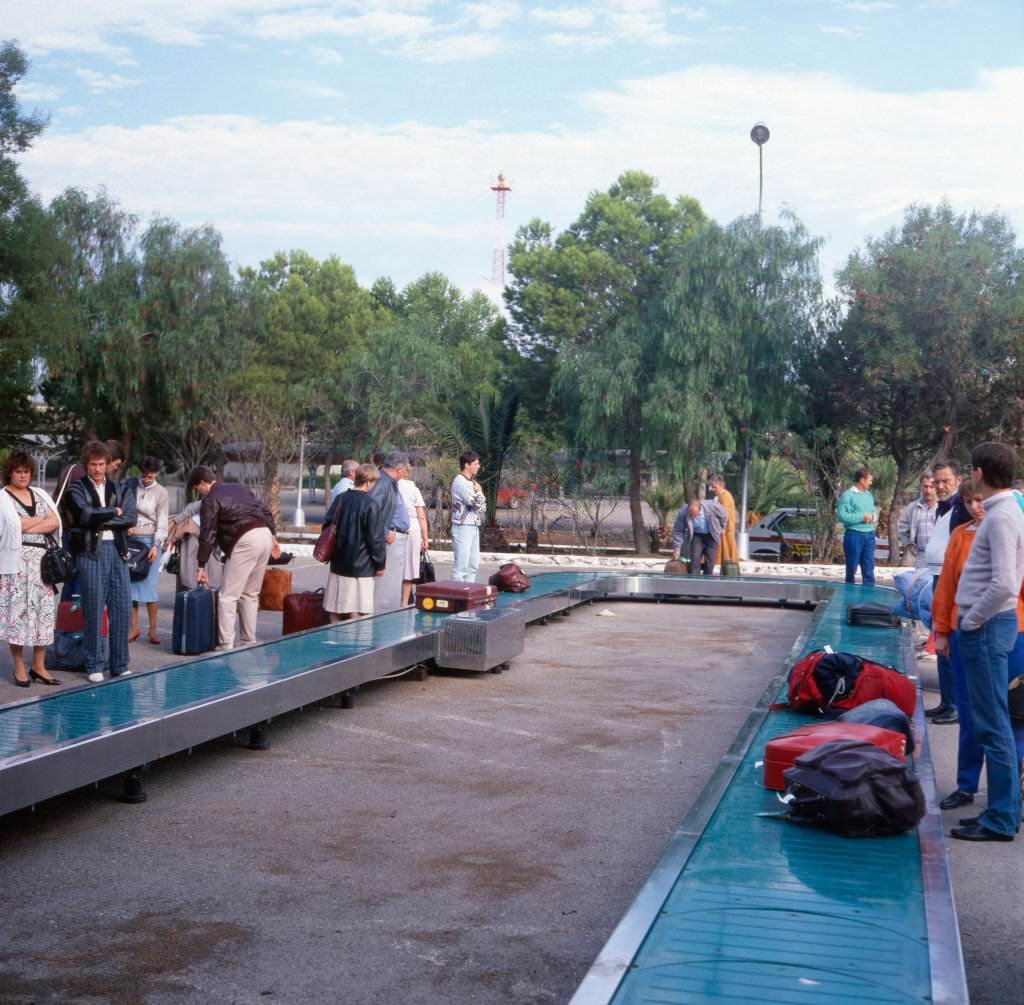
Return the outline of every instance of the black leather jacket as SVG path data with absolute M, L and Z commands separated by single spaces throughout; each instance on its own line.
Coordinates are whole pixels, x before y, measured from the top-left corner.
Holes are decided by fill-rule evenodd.
M 380 518 L 379 503 L 365 492 L 351 489 L 339 496 L 336 516 L 338 527 L 335 549 L 330 565 L 331 573 L 347 577 L 369 577 L 385 567 L 386 551 L 384 536 L 379 530 Z
M 89 477 L 85 476 L 71 483 L 67 493 L 75 524 L 70 537 L 72 551 L 96 553 L 104 531 L 113 531 L 114 542 L 121 557 L 127 559 L 128 553 L 126 530 L 137 523 L 135 492 L 128 484 L 106 479 L 104 497 L 101 501 L 97 488 Z M 119 517 L 116 511 L 119 507 L 123 511 Z
M 247 488 L 241 484 L 216 481 L 200 507 L 200 529 L 197 561 L 200 568 L 204 567 L 216 544 L 227 559 L 240 538 L 249 531 L 261 527 L 267 527 L 272 534 L 276 531 L 273 517 L 264 504 Z

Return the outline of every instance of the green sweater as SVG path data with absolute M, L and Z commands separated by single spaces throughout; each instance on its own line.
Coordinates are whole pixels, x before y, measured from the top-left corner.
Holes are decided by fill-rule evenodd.
M 852 487 L 840 495 L 837 512 L 838 518 L 846 530 L 851 530 L 866 533 L 875 533 L 876 525 L 874 521 L 866 522 L 863 518 L 865 514 L 875 514 L 875 505 L 872 493 L 867 490 L 860 490 Z

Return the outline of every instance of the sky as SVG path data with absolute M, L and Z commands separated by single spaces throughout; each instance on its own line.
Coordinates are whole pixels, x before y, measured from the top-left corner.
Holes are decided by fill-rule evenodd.
M 102 187 L 144 222 L 159 213 L 187 226 L 214 225 L 235 265 L 255 265 L 280 250 L 298 249 L 350 263 L 365 286 L 386 275 L 402 286 L 428 271 L 442 271 L 460 288 L 490 291 L 492 249 L 500 235 L 491 187 L 500 171 L 510 179 L 503 238 L 534 217 L 563 229 L 578 216 L 589 193 L 607 189 L 625 169 L 649 172 L 667 196 L 692 195 L 722 224 L 757 209 L 758 149 L 749 137 L 752 124 L 763 120 L 772 132 L 764 153 L 764 215 L 768 223 L 790 209 L 825 243 L 821 260 L 826 284 L 852 253 L 900 222 L 906 205 L 948 199 L 958 210 L 1002 211 L 1024 235 L 1024 1 L 1014 0 L 599 0 L 593 3 L 435 2 L 428 0 L 49 0 L 44 4 L 0 0 L 0 38 L 17 40 L 32 63 L 17 92 L 23 108 L 50 115 L 49 127 L 20 161 L 24 177 L 45 201 L 71 185 L 93 192 Z

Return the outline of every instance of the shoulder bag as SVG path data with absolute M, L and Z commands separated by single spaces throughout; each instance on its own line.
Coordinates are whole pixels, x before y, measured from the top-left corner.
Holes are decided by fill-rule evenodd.
M 76 564 L 73 555 L 61 546 L 53 536 L 48 534 L 46 538 L 46 550 L 40 562 L 40 575 L 43 583 L 50 586 L 54 586 L 74 578 L 76 571 Z

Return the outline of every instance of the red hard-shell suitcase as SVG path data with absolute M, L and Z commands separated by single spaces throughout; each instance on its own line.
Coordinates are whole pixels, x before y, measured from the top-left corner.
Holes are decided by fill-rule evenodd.
M 323 609 L 324 589 L 287 594 L 283 602 L 282 634 L 284 635 L 329 624 L 328 613 Z
M 456 613 L 472 609 L 489 608 L 496 604 L 497 588 L 489 584 L 485 584 L 448 580 L 416 585 L 416 605 L 420 610 L 447 613 Z
M 55 628 L 58 632 L 73 633 L 84 632 L 84 615 L 80 600 L 61 601 L 57 609 Z M 106 637 L 109 633 L 109 626 L 107 612 L 104 607 L 101 625 L 101 634 Z
M 854 740 L 871 743 L 902 759 L 906 757 L 906 739 L 903 734 L 895 731 L 858 723 L 835 722 L 809 724 L 769 741 L 764 748 L 764 787 L 782 791 L 786 785 L 783 775 L 784 770 L 792 765 L 796 758 L 807 751 L 827 742 L 835 740 Z

